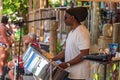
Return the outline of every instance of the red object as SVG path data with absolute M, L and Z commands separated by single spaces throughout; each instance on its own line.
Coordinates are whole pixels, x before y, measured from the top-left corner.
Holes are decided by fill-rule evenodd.
M 22 57 L 19 57 L 18 59 L 20 68 L 24 69 L 24 67 Z
M 38 42 L 35 42 L 31 44 L 38 48 L 40 48 L 40 46 Z

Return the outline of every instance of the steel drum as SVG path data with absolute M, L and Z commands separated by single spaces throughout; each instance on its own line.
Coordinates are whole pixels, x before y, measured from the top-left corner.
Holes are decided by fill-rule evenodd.
M 24 65 L 25 69 L 26 69 L 30 72 L 34 74 L 36 76 L 43 80 L 50 80 L 51 77 L 52 79 L 53 80 L 63 80 L 68 76 L 69 72 L 68 72 L 63 69 L 62 69 L 54 64 L 55 63 L 51 62 L 43 55 L 36 49 L 31 46 L 30 46 L 24 54 L 23 57 Z

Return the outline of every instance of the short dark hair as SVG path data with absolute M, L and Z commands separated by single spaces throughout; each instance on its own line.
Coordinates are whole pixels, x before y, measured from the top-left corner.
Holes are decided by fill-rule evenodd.
M 3 16 L 1 20 L 1 23 L 7 24 L 8 22 L 8 17 L 7 16 Z

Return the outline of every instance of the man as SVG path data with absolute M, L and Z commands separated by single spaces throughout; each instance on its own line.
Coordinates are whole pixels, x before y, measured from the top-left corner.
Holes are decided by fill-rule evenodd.
M 40 48 L 40 46 L 36 39 L 38 37 L 33 33 L 28 33 L 28 35 L 26 39 L 23 43 L 23 51 L 27 51 L 26 50 L 29 46 L 30 45 L 32 44 L 33 45 L 39 48 Z
M 83 59 L 83 55 L 84 56 L 89 54 L 90 40 L 90 34 L 89 32 L 84 25 L 81 24 L 81 22 L 85 20 L 88 14 L 87 9 L 88 8 L 82 7 L 79 7 L 75 8 L 71 8 L 67 10 L 66 9 L 65 20 L 65 24 L 68 26 L 72 26 L 72 29 L 68 35 L 66 42 L 66 46 L 65 50 L 63 50 L 56 56 L 51 60 L 57 61 L 56 60 L 64 58 L 65 60 L 65 62 L 63 62 L 60 64 L 58 65 L 62 68 L 65 69 L 70 72 L 69 77 L 68 75 L 68 80 L 89 80 L 90 68 L 89 61 Z

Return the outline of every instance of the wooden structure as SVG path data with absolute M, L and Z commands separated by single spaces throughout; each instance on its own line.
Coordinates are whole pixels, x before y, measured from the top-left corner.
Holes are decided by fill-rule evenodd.
M 41 20 L 29 23 L 28 26 L 29 24 L 29 32 L 33 32 L 37 34 L 38 37 L 40 42 L 44 42 L 45 38 L 48 36 L 50 36 L 50 53 L 54 54 L 55 56 L 57 53 L 57 46 L 58 34 L 60 34 L 59 37 L 60 40 L 62 40 L 62 31 L 66 31 L 64 30 L 66 29 L 63 21 L 64 21 L 64 15 L 63 17 L 64 13 L 64 10 L 67 8 L 54 8 L 56 9 L 52 8 L 44 8 L 43 4 L 42 6 L 41 4 L 43 3 L 40 3 L 40 7 L 37 7 L 38 5 L 37 6 L 35 5 L 34 4 L 35 8 L 35 9 L 31 9 L 31 7 L 28 8 L 30 8 L 29 10 L 28 17 L 28 21 L 36 20 L 40 19 L 44 19 L 46 20 Z M 54 19 L 56 20 L 46 19 L 44 18 L 51 18 L 54 17 L 59 17 L 58 19 L 60 20 Z M 31 3 L 29 2 L 29 4 L 33 4 Z M 32 2 L 34 3 L 37 1 Z M 38 8 L 36 10 L 36 7 Z M 43 0 L 39 0 L 41 1 Z
M 43 3 L 47 4 L 46 1 L 48 0 L 40 0 L 36 1 L 32 0 L 29 0 L 29 1 L 28 5 L 32 5 L 29 7 L 28 20 L 33 20 L 49 17 L 53 17 L 54 15 L 54 18 L 56 14 L 59 16 L 58 26 L 55 27 L 58 27 L 56 31 L 58 31 L 60 34 L 60 39 L 62 42 L 62 35 L 63 31 L 67 33 L 69 32 L 69 29 L 65 28 L 64 20 L 62 19 L 64 19 L 63 14 L 64 16 L 64 9 L 67 9 L 65 8 L 55 8 L 57 9 L 49 8 L 45 8 L 45 5 L 44 7 Z M 104 1 L 104 0 L 81 0 L 84 1 L 89 1 L 89 2 L 93 1 L 93 4 L 88 8 L 90 9 L 89 12 L 91 16 L 89 20 L 90 24 L 91 40 L 92 45 L 96 44 L 100 44 L 99 46 L 103 47 L 104 48 L 108 47 L 109 46 L 105 46 L 109 43 L 113 42 L 113 39 L 110 39 L 101 37 L 99 33 L 100 33 L 99 31 L 100 19 L 99 14 L 100 16 L 100 10 L 99 3 L 100 1 Z M 47 32 L 51 31 L 50 30 L 50 24 L 51 26 L 50 20 L 44 20 L 42 21 L 38 21 L 30 23 L 29 24 L 29 32 L 35 32 L 40 39 L 40 41 L 44 41 L 45 35 L 44 33 Z M 104 2 L 108 1 L 112 2 L 113 0 L 105 0 L 106 1 Z M 113 2 L 118 2 L 118 0 L 114 0 L 115 1 Z M 55 41 L 56 39 L 53 40 L 56 42 L 58 41 Z M 77 0 L 75 1 L 80 1 L 78 0 Z M 56 13 L 57 11 L 59 13 Z M 58 34 L 54 35 L 57 36 L 57 35 Z M 45 27 L 47 26 L 48 28 Z M 99 42 L 101 43 L 98 43 Z
M 36 33 L 40 41 L 43 42 L 45 38 L 46 34 L 46 33 L 50 32 L 50 53 L 54 55 L 58 54 L 57 53 L 57 42 L 58 34 L 60 34 L 59 38 L 60 38 L 61 42 L 63 38 L 63 35 L 62 37 L 63 32 L 68 33 L 70 29 L 65 28 L 64 19 L 64 14 L 66 7 L 64 8 L 65 7 L 55 8 L 45 8 L 43 4 L 44 3 L 48 0 L 36 0 L 38 1 L 32 0 L 34 2 L 32 3 L 31 4 L 31 0 L 29 0 L 29 5 L 33 5 L 29 7 L 28 19 L 29 21 L 38 19 L 45 18 L 55 17 L 56 15 L 59 16 L 59 21 L 53 20 L 45 20 L 37 21 L 30 23 L 29 24 L 29 32 L 33 32 Z M 81 0 L 84 1 L 89 1 L 89 2 L 93 1 L 93 2 L 92 6 L 89 7 L 91 15 L 90 24 L 91 22 L 90 26 L 91 26 L 90 28 L 92 45 L 96 44 L 101 45 L 101 47 L 105 48 L 107 44 L 112 42 L 112 41 L 116 42 L 120 42 L 117 40 L 117 36 L 119 35 L 118 31 L 116 32 L 118 33 L 114 33 L 115 37 L 113 39 L 109 38 L 111 39 L 100 37 L 98 28 L 100 24 L 99 23 L 99 13 L 100 15 L 99 3 L 100 1 L 104 1 L 107 2 L 107 1 L 111 2 L 113 1 L 117 2 L 120 0 Z M 113 29 L 116 31 L 119 28 L 117 27 Z M 114 26 L 118 26 L 120 25 L 116 25 Z M 100 42 L 102 43 L 97 43 Z
M 75 0 L 78 1 L 89 1 L 100 2 L 120 2 L 119 0 Z

